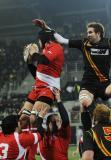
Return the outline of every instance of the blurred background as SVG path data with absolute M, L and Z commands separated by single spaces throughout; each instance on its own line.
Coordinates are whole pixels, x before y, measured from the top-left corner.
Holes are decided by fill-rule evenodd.
M 39 29 L 32 24 L 32 20 L 36 18 L 44 19 L 50 26 L 52 28 L 62 35 L 67 38 L 72 38 L 76 39 L 85 37 L 86 26 L 88 22 L 96 21 L 102 23 L 105 27 L 105 33 L 107 37 L 111 37 L 111 19 L 110 21 L 111 13 L 111 0 L 95 0 L 91 1 L 87 0 L 28 0 L 0 0 L 0 119 L 10 113 L 17 113 L 25 100 L 29 91 L 30 91 L 34 80 L 31 76 L 23 59 L 23 47 L 27 44 L 31 42 L 36 42 Z M 81 79 L 83 72 L 83 65 L 82 54 L 76 49 L 70 49 L 64 46 L 65 52 L 65 62 L 61 78 L 62 99 L 67 110 L 69 114 L 70 119 L 72 128 L 72 137 L 71 144 L 77 144 L 77 138 L 76 134 L 79 126 L 81 126 L 79 108 L 80 110 L 80 106 L 78 100 L 78 94 L 80 89 Z M 108 103 L 110 104 L 111 100 L 109 99 Z

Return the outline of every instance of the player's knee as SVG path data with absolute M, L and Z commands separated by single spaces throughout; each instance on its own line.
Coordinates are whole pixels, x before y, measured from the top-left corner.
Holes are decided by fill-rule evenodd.
M 106 88 L 105 93 L 106 95 L 111 96 L 111 85 L 110 85 Z
M 23 129 L 27 128 L 30 124 L 30 117 L 24 114 L 22 114 L 19 119 L 20 124 L 21 128 L 22 129 Z
M 21 113 L 19 120 L 29 119 L 31 112 L 31 111 L 25 108 L 24 108 Z
M 31 112 L 30 119 L 30 123 L 33 127 L 34 124 L 36 124 L 37 117 L 39 112 L 37 110 L 33 110 Z
M 27 125 L 28 127 L 30 119 L 30 114 L 31 114 L 30 110 L 29 110 L 25 108 L 22 110 L 22 111 L 19 119 L 22 130 L 24 127 L 25 129 Z
M 86 107 L 90 106 L 93 100 L 91 96 L 86 94 L 81 94 L 79 97 L 79 101 L 82 107 Z
M 39 112 L 40 111 L 43 109 L 44 109 L 44 107 L 48 109 L 50 109 L 50 105 L 44 102 L 38 101 L 37 100 L 33 107 L 33 109 Z
M 33 109 L 31 112 L 30 121 L 31 125 L 34 125 L 36 122 L 36 118 L 41 110 L 44 110 L 45 107 L 47 110 L 47 112 L 50 108 L 50 105 L 46 103 L 39 101 L 38 101 L 34 104 Z

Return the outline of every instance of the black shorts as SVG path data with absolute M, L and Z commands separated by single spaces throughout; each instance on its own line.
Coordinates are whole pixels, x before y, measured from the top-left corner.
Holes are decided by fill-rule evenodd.
M 40 101 L 46 103 L 51 106 L 53 105 L 53 100 L 51 98 L 43 96 L 39 97 L 36 101 L 34 101 L 29 98 L 27 98 L 27 101 L 33 104 L 37 101 Z
M 102 83 L 98 81 L 94 81 L 93 83 L 93 81 L 83 80 L 81 84 L 81 90 L 85 90 L 84 89 L 89 91 L 89 92 L 93 94 L 95 99 L 98 98 L 102 98 L 103 100 L 107 100 L 109 98 L 105 93 L 105 89 L 106 89 L 109 84 L 110 86 L 111 82 L 110 81 L 104 82 L 102 82 Z

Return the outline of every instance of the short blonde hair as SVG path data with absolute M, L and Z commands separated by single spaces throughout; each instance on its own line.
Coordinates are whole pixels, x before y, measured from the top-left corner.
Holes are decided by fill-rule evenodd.
M 110 118 L 110 114 L 111 110 L 107 105 L 103 104 L 97 104 L 95 109 L 94 110 L 93 114 L 94 120 L 94 121 L 101 122 L 109 122 Z

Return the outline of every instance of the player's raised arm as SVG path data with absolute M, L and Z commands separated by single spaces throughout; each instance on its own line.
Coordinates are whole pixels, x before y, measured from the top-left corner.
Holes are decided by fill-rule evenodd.
M 46 23 L 44 20 L 40 19 L 34 19 L 32 22 L 37 26 L 38 26 L 43 29 L 46 30 L 52 30 Z M 69 44 L 69 39 L 63 37 L 59 34 L 55 32 L 54 31 L 54 36 L 57 42 L 61 44 L 67 44 L 65 45 Z

